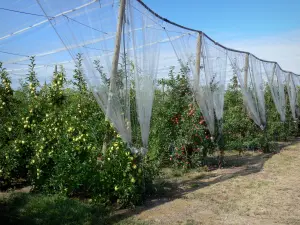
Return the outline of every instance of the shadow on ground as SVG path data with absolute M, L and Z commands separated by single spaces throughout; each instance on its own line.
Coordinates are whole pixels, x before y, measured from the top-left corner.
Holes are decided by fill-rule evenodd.
M 91 206 L 90 204 L 86 204 L 78 200 L 75 200 L 55 195 L 50 196 L 29 194 L 30 193 L 14 193 L 8 197 L 0 199 L 0 224 L 7 225 L 19 225 L 17 224 L 27 225 L 48 224 L 46 225 L 71 224 L 106 224 L 104 221 L 104 217 L 107 213 L 100 207 Z
M 290 142 L 278 143 L 278 147 L 276 151 L 272 153 L 262 154 L 252 154 L 246 153 L 242 156 L 236 155 L 231 155 L 225 156 L 225 166 L 222 170 L 218 170 L 212 171 L 207 174 L 201 174 L 194 176 L 190 179 L 186 179 L 181 181 L 172 182 L 163 182 L 159 188 L 164 189 L 163 191 L 160 191 L 160 195 L 157 195 L 154 199 L 153 197 L 145 201 L 144 205 L 136 208 L 128 210 L 128 209 L 118 211 L 111 216 L 109 220 L 109 224 L 113 224 L 132 216 L 155 207 L 161 205 L 179 198 L 185 198 L 185 195 L 192 192 L 208 186 L 234 178 L 240 176 L 245 176 L 256 173 L 260 172 L 263 168 L 266 161 L 289 145 L 299 143 L 300 139 L 297 139 Z

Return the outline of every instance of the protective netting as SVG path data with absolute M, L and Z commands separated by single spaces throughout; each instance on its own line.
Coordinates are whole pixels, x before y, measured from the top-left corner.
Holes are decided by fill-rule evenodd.
M 224 99 L 225 89 L 225 85 L 227 70 L 227 50 L 220 47 L 216 45 L 211 41 L 205 37 L 203 39 L 203 45 L 202 53 L 203 59 L 204 75 L 205 79 L 200 77 L 199 90 L 199 95 L 200 99 L 198 101 L 201 109 L 202 102 L 206 101 L 206 105 L 213 104 L 209 107 L 214 109 L 214 115 L 211 119 L 212 122 L 215 116 L 219 125 L 223 117 Z M 212 134 L 216 132 L 212 129 L 215 127 L 213 121 L 210 129 Z M 220 133 L 221 127 L 218 127 Z
M 114 4 L 110 1 L 97 2 L 90 4 L 84 1 L 75 1 L 76 5 L 77 4 L 86 6 L 71 12 L 66 16 L 62 16 L 52 19 L 52 15 L 58 15 L 69 10 L 74 1 L 66 2 L 42 0 L 38 2 L 43 12 L 48 19 L 62 44 L 64 45 L 66 54 L 70 54 L 73 59 L 77 53 L 81 53 L 83 57 L 84 72 L 87 80 L 97 101 L 109 120 L 121 136 L 126 143 L 131 144 L 132 138 L 131 131 L 130 108 L 130 79 L 129 68 L 129 59 L 121 51 L 125 46 L 128 41 L 122 35 L 116 36 L 117 31 L 122 32 L 125 13 L 121 14 L 121 25 L 117 26 L 119 8 L 119 4 Z M 79 8 L 79 6 L 74 6 L 74 8 Z
M 148 17 L 142 16 L 148 12 L 145 8 L 141 8 L 140 11 L 134 10 L 134 3 L 131 1 L 127 1 L 127 15 L 128 17 L 126 22 L 129 24 L 127 33 L 131 32 L 131 38 L 132 40 L 130 50 L 132 49 L 132 52 L 127 50 L 129 54 L 132 53 L 133 63 L 134 85 L 138 119 L 140 124 L 142 140 L 144 148 L 147 148 L 149 135 L 151 114 L 154 96 L 154 92 L 159 61 L 160 45 L 159 41 L 161 32 L 158 25 L 160 22 L 157 17 L 150 15 Z M 139 27 L 143 28 L 141 30 L 137 29 Z
M 292 73 L 285 73 L 287 82 L 286 83 L 289 100 L 291 112 L 294 120 L 298 120 L 297 119 L 299 116 L 299 111 L 298 96 L 299 86 L 300 84 L 299 77 Z
M 194 97 L 201 110 L 210 131 L 212 135 L 218 135 L 221 131 L 224 103 L 224 96 L 228 82 L 232 76 L 237 76 L 245 105 L 249 115 L 257 125 L 264 129 L 266 125 L 266 113 L 264 96 L 267 85 L 269 86 L 274 103 L 282 121 L 285 121 L 286 111 L 286 88 L 291 109 L 294 120 L 299 117 L 298 103 L 300 80 L 298 75 L 284 70 L 276 63 L 262 60 L 249 53 L 227 48 L 214 41 L 203 32 L 187 28 L 171 22 L 156 14 L 139 0 L 122 0 L 118 1 L 110 0 L 31 0 L 25 1 L 14 0 L 2 2 L 1 16 L 14 19 L 5 21 L 0 28 L 0 60 L 12 77 L 13 86 L 18 87 L 18 80 L 26 75 L 30 61 L 29 56 L 35 55 L 35 70 L 41 83 L 50 81 L 55 65 L 62 65 L 69 79 L 71 78 L 75 65 L 75 58 L 78 53 L 82 54 L 84 75 L 98 103 L 108 119 L 113 125 L 125 142 L 134 147 L 132 126 L 139 126 L 143 148 L 139 149 L 145 154 L 148 144 L 150 125 L 156 80 L 167 77 L 170 66 L 174 66 L 174 71 L 185 70 Z M 137 117 L 137 124 L 133 124 L 135 113 Z
M 280 116 L 281 121 L 284 122 L 286 119 L 286 103 L 284 87 L 285 87 L 286 83 L 285 84 L 286 79 L 285 75 L 281 70 L 277 63 L 271 63 L 265 62 L 263 63 L 268 80 L 268 84 L 270 88 L 272 97 L 276 108 Z
M 298 119 L 300 115 L 299 106 L 299 93 L 298 95 L 300 84 L 300 77 L 293 73 L 289 73 L 288 91 L 289 96 L 290 104 L 291 109 L 293 118 L 296 120 Z
M 244 101 L 250 116 L 259 127 L 264 130 L 266 123 L 266 118 L 265 107 L 264 94 L 263 71 L 262 62 L 254 56 L 250 54 L 238 52 L 229 51 L 228 55 L 231 62 L 234 73 L 237 75 L 243 95 Z
M 73 13 L 69 13 L 67 18 L 62 17 L 60 21 L 52 21 L 52 15 L 60 14 L 66 10 L 64 7 L 70 7 L 66 3 L 41 0 L 39 3 L 44 13 L 48 18 L 55 31 L 73 58 L 78 52 L 83 54 L 84 58 L 84 70 L 88 81 L 99 104 L 109 120 L 120 134 L 124 141 L 132 145 L 132 138 L 130 112 L 131 90 L 135 90 L 135 97 L 138 120 L 140 127 L 143 145 L 142 151 L 145 153 L 148 146 L 148 141 L 155 84 L 158 67 L 159 53 L 159 33 L 156 28 L 159 21 L 153 16 L 150 18 L 143 16 L 145 8 L 138 9 L 139 11 L 133 10 L 134 5 L 133 1 L 121 1 L 120 5 L 113 2 L 105 4 L 103 1 L 85 7 Z M 78 23 L 87 25 L 78 29 Z M 72 21 L 76 17 L 76 22 Z
M 209 129 L 212 135 L 215 135 L 215 121 L 221 121 L 223 116 L 224 97 L 227 68 L 227 50 L 224 49 L 216 45 L 201 33 L 189 33 L 174 40 L 170 40 L 173 47 L 178 57 L 179 62 L 181 63 L 181 67 L 188 66 L 190 74 L 189 79 L 190 85 L 193 90 L 195 98 L 207 123 Z

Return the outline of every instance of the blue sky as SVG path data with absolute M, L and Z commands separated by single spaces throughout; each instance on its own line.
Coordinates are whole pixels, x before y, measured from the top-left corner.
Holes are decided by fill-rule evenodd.
M 144 0 L 145 3 L 156 12 L 166 18 L 182 25 L 200 30 L 204 32 L 218 42 L 228 47 L 250 52 L 263 59 L 272 61 L 276 61 L 285 69 L 300 74 L 300 0 L 253 0 L 249 1 L 241 0 L 166 0 Z
M 231 34 L 231 38 L 255 38 L 267 35 L 276 35 L 279 33 L 300 29 L 300 0 L 253 0 L 249 1 L 241 0 L 165 0 L 143 0 L 147 5 L 155 11 L 168 19 L 186 26 L 201 30 L 208 34 L 209 36 L 216 37 L 218 33 Z
M 226 46 L 233 48 L 250 52 L 263 59 L 277 61 L 284 69 L 300 74 L 300 0 L 253 0 L 249 1 L 239 0 L 152 0 L 143 0 L 149 7 L 162 16 L 170 20 L 182 25 L 203 31 L 216 41 Z M 42 53 L 63 47 L 56 34 L 47 22 L 41 26 L 10 38 L 4 40 L 0 40 L 0 50 L 5 50 L 21 54 Z M 0 35 L 1 37 L 10 33 L 44 20 L 46 18 L 0 11 Z M 40 0 L 52 16 L 60 12 L 76 7 L 92 0 Z M 0 0 L 0 7 L 13 9 L 40 14 L 44 14 L 34 0 Z M 77 24 L 73 24 L 76 28 L 80 28 L 75 36 L 78 42 L 89 40 L 94 38 L 98 34 Z M 37 64 L 45 64 L 59 61 L 70 60 L 71 58 L 65 56 L 67 52 L 63 54 L 54 54 L 47 57 L 39 57 Z M 71 43 L 68 44 L 75 44 L 74 40 L 69 35 L 67 27 L 70 21 L 66 22 L 66 18 L 61 17 L 54 22 L 64 21 L 65 23 L 60 31 L 63 37 Z M 86 24 L 91 23 L 93 27 L 97 25 L 97 16 L 103 16 L 104 10 L 91 17 L 96 21 L 89 21 L 85 18 L 78 16 L 77 19 Z M 28 60 L 21 62 L 26 65 L 18 65 L 6 64 L 7 68 L 21 68 L 25 67 L 24 73 L 26 73 Z M 11 59 L 20 58 L 19 56 L 0 54 L 0 61 L 7 61 Z M 108 20 L 105 30 L 116 29 L 115 21 Z M 178 60 L 172 51 L 173 59 L 164 62 L 170 65 Z M 39 74 L 45 74 L 45 66 L 39 69 Z M 91 7 L 98 7 L 98 2 L 91 4 Z M 52 67 L 47 67 L 46 70 L 52 73 Z M 112 0 L 101 0 L 101 2 L 112 2 Z M 69 70 L 72 71 L 71 67 L 74 64 L 70 64 Z M 90 49 L 90 53 L 96 53 Z M 94 45 L 96 48 L 101 46 Z

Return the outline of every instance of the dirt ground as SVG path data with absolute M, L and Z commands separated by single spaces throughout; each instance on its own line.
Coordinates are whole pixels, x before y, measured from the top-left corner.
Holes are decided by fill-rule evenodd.
M 244 157 L 239 160 L 232 158 L 226 159 L 229 164 L 235 160 L 240 162 L 241 165 L 205 173 L 201 172 L 196 172 L 190 173 L 182 177 L 171 180 L 170 184 L 176 184 L 176 192 L 170 190 L 170 194 L 162 198 L 149 200 L 144 207 L 137 208 L 132 211 L 121 211 L 114 216 L 117 218 L 117 224 L 191 224 L 249 224 L 253 225 L 258 224 L 300 224 L 300 141 L 296 140 L 292 144 L 285 146 L 278 154 L 254 154 Z

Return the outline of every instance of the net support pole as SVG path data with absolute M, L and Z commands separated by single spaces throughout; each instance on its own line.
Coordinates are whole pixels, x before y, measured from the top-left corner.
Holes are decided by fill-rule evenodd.
M 296 112 L 295 111 L 296 103 L 291 100 L 293 100 L 292 98 L 292 94 L 293 96 L 291 88 L 295 88 L 295 92 L 296 90 L 296 89 L 293 78 L 292 79 L 292 74 L 290 71 L 288 74 L 288 85 L 287 83 L 288 94 L 290 106 L 290 108 L 292 112 L 293 117 L 293 119 Z M 292 105 L 294 105 L 294 109 L 293 110 Z
M 110 77 L 110 82 L 108 99 L 108 103 L 106 113 L 106 120 L 108 123 L 108 117 L 111 113 L 111 106 L 112 98 L 114 97 L 113 94 L 115 92 L 116 88 L 116 78 L 118 70 L 119 57 L 120 51 L 123 24 L 125 11 L 125 6 L 126 0 L 120 0 L 120 3 L 118 17 L 117 29 L 115 39 L 114 56 L 113 54 L 112 67 Z M 103 143 L 102 150 L 102 151 L 104 155 L 106 153 L 108 137 L 108 132 L 107 130 Z M 109 123 L 108 125 L 108 130 L 109 128 Z
M 113 91 L 116 90 L 116 75 L 117 77 L 119 59 L 120 49 L 122 33 L 123 24 L 125 9 L 125 1 L 127 0 L 120 0 L 119 14 L 118 19 L 117 30 L 115 40 L 115 45 L 113 58 L 112 63 L 112 68 L 110 78 L 109 97 L 107 112 L 108 114 L 106 115 L 109 115 L 111 108 L 110 106 L 112 94 Z
M 196 62 L 195 67 L 196 65 L 195 71 L 194 92 L 197 93 L 198 91 L 200 76 L 200 71 L 201 55 L 202 38 L 202 33 L 199 32 L 197 38 L 196 56 Z
M 276 65 L 275 63 L 273 67 L 272 74 L 271 85 L 273 85 L 275 75 L 276 69 Z
M 245 57 L 244 68 L 244 84 L 240 84 L 243 85 L 244 85 L 246 91 L 247 91 L 248 85 L 248 80 L 249 64 L 249 54 L 247 53 Z M 244 107 L 244 112 L 249 115 L 249 113 L 247 109 L 247 106 L 246 101 L 243 97 Z
M 163 78 L 162 80 L 162 98 L 164 101 L 165 89 L 165 82 Z
M 244 78 L 244 82 L 245 88 L 247 88 L 248 78 L 249 64 L 249 54 L 246 54 L 245 61 L 245 65 Z

